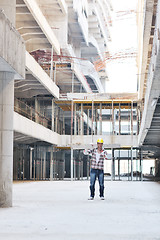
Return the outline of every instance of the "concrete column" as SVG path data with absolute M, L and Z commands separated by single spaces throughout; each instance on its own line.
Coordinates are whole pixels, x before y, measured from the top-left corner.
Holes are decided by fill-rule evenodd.
M 13 169 L 13 123 L 14 101 L 14 74 L 10 72 L 0 72 L 0 207 L 8 207 L 12 206 L 12 189 Z
M 43 180 L 46 179 L 46 149 L 44 147 L 43 158 L 44 159 L 43 166 Z
M 54 147 L 53 158 L 53 178 L 54 180 L 57 179 L 57 170 L 56 165 L 57 167 L 57 160 L 56 162 L 57 157 L 57 153 Z
M 143 169 L 142 165 L 143 159 L 143 153 L 141 148 L 140 150 L 140 180 L 143 181 Z
M 83 180 L 83 162 L 81 158 L 80 171 L 81 180 Z
M 33 154 L 33 148 L 31 146 L 30 151 L 30 179 L 32 179 L 32 168 Z
M 73 181 L 73 148 L 71 148 L 71 181 Z
M 65 152 L 63 150 L 62 156 L 63 162 L 63 167 L 62 178 L 64 181 L 65 173 Z
M 13 179 L 16 180 L 18 179 L 18 157 L 19 159 L 18 150 L 18 146 L 16 146 L 13 151 Z
M 114 149 L 112 149 L 112 168 L 111 181 L 115 180 L 115 162 L 114 153 Z
M 62 114 L 63 116 L 62 115 L 63 119 L 63 133 L 61 134 L 65 135 L 65 121 L 64 110 Z
M 5 13 L 7 17 L 14 26 L 15 26 L 16 18 L 16 0 L 0 0 L 0 8 L 4 9 L 4 13 Z
M 50 152 L 50 181 L 53 181 L 53 148 L 51 145 Z

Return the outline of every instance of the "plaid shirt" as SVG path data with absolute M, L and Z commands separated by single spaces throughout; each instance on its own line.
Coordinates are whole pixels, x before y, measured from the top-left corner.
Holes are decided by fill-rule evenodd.
M 96 153 L 98 153 L 98 152 L 97 148 L 95 148 L 92 150 L 88 149 L 87 152 L 85 149 L 84 154 L 87 154 L 91 156 L 91 168 L 96 169 L 104 170 L 104 160 L 107 160 L 107 151 L 103 149 L 102 150 L 100 154 L 99 160 L 97 164 L 96 159 Z

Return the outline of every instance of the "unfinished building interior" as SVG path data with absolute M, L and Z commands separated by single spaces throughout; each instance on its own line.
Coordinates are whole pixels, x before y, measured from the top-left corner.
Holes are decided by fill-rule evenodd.
M 111 32 L 112 24 L 112 1 L 108 0 L 14 0 L 0 0 L 0 84 L 1 89 L 0 96 L 0 131 L 1 137 L 0 146 L 0 206 L 12 206 L 12 180 L 63 180 L 67 179 L 76 180 L 89 179 L 90 159 L 83 154 L 83 149 L 94 147 L 99 136 L 104 139 L 104 147 L 108 152 L 109 160 L 105 166 L 105 180 L 116 180 L 143 181 L 143 161 L 152 159 L 154 163 L 150 170 L 150 180 L 160 176 L 160 94 L 159 71 L 160 51 L 159 47 L 160 35 L 160 0 L 139 0 L 137 8 L 138 49 L 137 53 L 131 52 L 112 56 L 109 49 L 109 45 L 112 40 Z M 108 93 L 106 87 L 106 82 L 110 81 L 107 71 L 107 62 L 117 58 L 128 58 L 133 56 L 137 62 L 138 72 L 137 76 L 138 88 L 136 93 Z

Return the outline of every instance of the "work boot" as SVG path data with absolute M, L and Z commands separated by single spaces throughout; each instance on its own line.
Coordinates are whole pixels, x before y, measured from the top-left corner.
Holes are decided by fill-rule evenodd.
M 94 197 L 91 196 L 87 199 L 90 200 L 94 200 Z
M 105 199 L 102 195 L 100 198 L 101 200 L 105 200 Z

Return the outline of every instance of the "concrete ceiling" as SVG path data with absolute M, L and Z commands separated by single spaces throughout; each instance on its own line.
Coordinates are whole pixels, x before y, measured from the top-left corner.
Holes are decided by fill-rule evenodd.
M 27 0 L 16 0 L 16 28 L 19 32 L 23 38 L 25 42 L 26 49 L 30 54 L 38 50 L 49 51 L 51 56 L 51 43 L 45 32 L 43 28 L 39 23 Z M 98 55 L 96 48 L 91 44 L 87 47 L 85 40 L 80 27 L 77 20 L 77 16 L 73 10 L 73 1 L 67 0 L 68 1 L 58 0 L 37 0 L 35 1 L 40 9 L 46 20 L 50 23 L 54 21 L 55 17 L 58 19 L 66 15 L 69 10 L 69 23 L 68 25 L 70 33 L 75 42 L 80 42 L 82 46 L 82 54 L 86 59 L 93 60 L 95 56 L 99 56 Z M 73 72 L 71 68 L 59 68 L 56 72 L 56 84 L 60 89 L 60 93 L 68 92 L 72 92 L 73 88 L 71 87 L 74 80 L 74 92 L 83 92 L 85 91 L 82 84 Z M 15 81 L 15 95 L 20 98 L 23 94 L 27 93 L 27 89 L 31 91 L 30 96 L 48 94 L 48 91 L 32 76 L 26 71 L 26 76 L 25 80 Z M 89 81 L 89 84 L 92 90 L 98 91 L 94 81 Z M 62 49 L 62 55 L 68 55 L 68 52 L 64 49 Z M 57 54 L 54 49 L 53 54 L 55 55 Z M 65 58 L 61 60 L 65 63 Z M 47 72 L 49 76 L 51 72 Z M 71 61 L 72 63 L 72 59 L 67 59 Z M 51 23 L 50 28 L 52 29 Z M 39 61 L 38 57 L 36 60 Z

